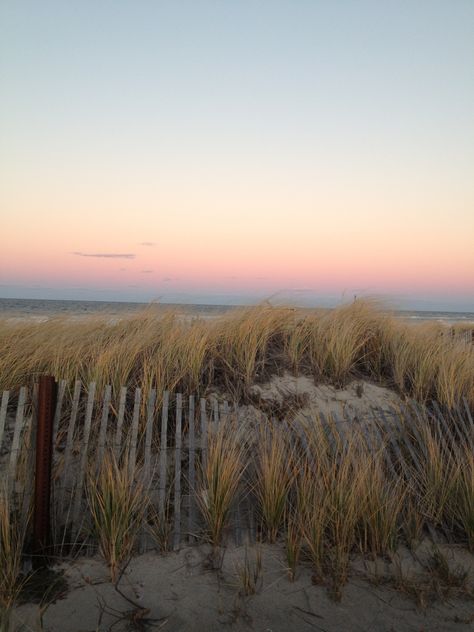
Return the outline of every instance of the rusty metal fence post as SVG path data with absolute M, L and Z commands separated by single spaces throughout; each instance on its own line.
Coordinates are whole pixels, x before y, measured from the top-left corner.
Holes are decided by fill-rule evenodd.
M 39 380 L 37 427 L 36 438 L 36 459 L 34 505 L 33 538 L 33 567 L 41 567 L 47 563 L 48 551 L 50 544 L 50 507 L 51 485 L 52 455 L 52 443 L 53 425 L 56 402 L 57 385 L 53 376 L 41 376 Z

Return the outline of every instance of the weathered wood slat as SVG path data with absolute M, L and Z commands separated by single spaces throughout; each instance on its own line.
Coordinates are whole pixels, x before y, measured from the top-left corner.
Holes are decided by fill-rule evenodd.
M 189 397 L 188 441 L 189 449 L 188 474 L 189 498 L 188 530 L 190 542 L 194 539 L 193 535 L 195 530 L 196 519 L 195 514 L 196 510 L 195 505 L 195 489 L 196 485 L 195 478 L 195 410 L 194 395 Z
M 24 415 L 27 396 L 28 391 L 26 387 L 21 387 L 19 394 L 19 397 L 15 421 L 14 432 L 11 448 L 8 475 L 8 485 L 10 490 L 14 490 L 14 486 L 16 475 L 16 471 L 20 447 L 21 436 L 25 421 Z
M 81 448 L 82 450 L 79 468 L 74 503 L 72 517 L 73 530 L 77 533 L 78 529 L 78 524 L 79 514 L 81 507 L 84 482 L 85 475 L 87 464 L 87 458 L 91 425 L 94 405 L 96 386 L 96 382 L 89 383 L 88 393 Z
M 176 397 L 176 417 L 175 440 L 175 482 L 174 493 L 174 528 L 173 547 L 176 551 L 179 547 L 181 538 L 181 459 L 182 437 L 182 394 L 178 393 Z
M 219 405 L 217 397 L 216 398 L 214 395 L 212 404 L 213 408 L 213 422 L 216 429 L 219 422 Z
M 161 429 L 159 464 L 160 469 L 159 474 L 159 516 L 161 520 L 165 520 L 165 502 L 167 479 L 167 435 L 168 419 L 169 397 L 169 391 L 165 391 L 163 395 Z
M 151 388 L 147 402 L 147 416 L 145 436 L 144 465 L 143 475 L 145 487 L 148 489 L 151 483 L 151 453 L 153 433 L 154 414 L 156 398 L 156 390 Z
M 35 468 L 36 452 L 35 454 L 36 436 L 37 425 L 36 423 L 38 411 L 39 387 L 39 383 L 34 383 L 29 414 L 25 420 L 24 429 L 22 439 L 22 444 L 26 452 L 25 468 L 27 473 L 34 472 Z M 34 477 L 28 474 L 22 482 L 22 485 L 18 485 L 18 492 L 23 496 L 22 511 L 22 517 L 26 520 L 28 515 L 33 493 Z
M 72 402 L 71 415 L 69 420 L 64 460 L 64 469 L 62 475 L 61 490 L 59 504 L 59 511 L 63 513 L 65 509 L 64 505 L 67 480 L 70 476 L 70 463 L 73 445 L 75 427 L 79 406 L 81 391 L 81 381 L 77 380 L 75 383 Z
M 2 397 L 0 409 L 0 448 L 1 450 L 3 439 L 5 426 L 7 413 L 8 404 L 10 393 L 8 390 L 2 393 Z
M 57 396 L 54 418 L 53 425 L 52 441 L 53 449 L 53 457 L 54 455 L 54 448 L 56 444 L 57 435 L 61 418 L 62 407 L 67 384 L 66 380 L 61 380 L 58 385 Z
M 97 469 L 100 468 L 104 455 L 105 451 L 109 413 L 112 393 L 112 388 L 110 384 L 105 386 L 102 408 L 102 412 L 99 431 L 98 442 L 98 446 L 96 460 L 96 465 Z
M 118 414 L 116 431 L 115 440 L 115 453 L 117 460 L 120 457 L 122 448 L 122 433 L 125 413 L 127 392 L 127 386 L 122 386 L 120 390 L 119 409 Z
M 145 490 L 153 504 L 156 500 L 153 488 L 153 480 L 155 472 L 151 467 L 152 452 L 153 430 L 155 414 L 156 396 L 156 389 L 151 389 L 148 394 L 146 410 L 145 447 L 144 448 L 143 483 Z M 147 549 L 148 536 L 145 522 L 142 526 L 140 536 L 140 552 L 144 553 Z
M 208 438 L 206 406 L 206 399 L 200 398 L 200 403 L 201 441 L 201 465 L 203 470 L 207 469 L 206 468 L 207 462 L 207 448 Z
M 129 475 L 131 479 L 134 475 L 136 463 L 136 458 L 137 444 L 139 420 L 140 414 L 141 392 L 141 388 L 136 388 L 135 393 L 133 415 L 132 421 L 131 436 L 130 448 L 129 453 Z
M 230 407 L 228 402 L 226 401 L 228 400 L 224 400 L 222 408 L 223 414 L 223 419 L 225 422 L 229 421 L 230 413 Z

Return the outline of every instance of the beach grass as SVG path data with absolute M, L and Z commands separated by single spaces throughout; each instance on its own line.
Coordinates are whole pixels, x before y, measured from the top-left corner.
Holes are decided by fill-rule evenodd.
M 316 381 L 342 386 L 352 379 L 369 379 L 423 402 L 435 399 L 445 408 L 452 408 L 463 398 L 474 407 L 474 346 L 439 324 L 412 325 L 392 316 L 369 301 L 359 300 L 333 310 L 305 310 L 265 305 L 234 310 L 215 318 L 205 319 L 193 317 L 188 313 L 151 306 L 140 313 L 114 321 L 105 316 L 82 319 L 55 317 L 43 322 L 17 322 L 11 319 L 0 319 L 0 389 L 15 388 L 35 380 L 39 374 L 49 373 L 70 383 L 79 378 L 84 384 L 96 380 L 98 388 L 111 383 L 116 394 L 122 385 L 174 390 L 205 395 L 210 386 L 220 388 L 238 399 L 247 397 L 251 385 L 287 371 L 301 375 L 309 375 Z

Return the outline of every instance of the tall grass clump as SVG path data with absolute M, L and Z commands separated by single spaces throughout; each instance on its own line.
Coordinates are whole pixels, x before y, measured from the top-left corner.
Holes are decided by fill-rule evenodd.
M 460 457 L 457 462 L 455 469 L 452 492 L 447 502 L 447 510 L 448 520 L 454 528 L 460 531 L 464 536 L 470 551 L 474 553 L 474 455 L 471 449 L 466 445 L 460 452 Z
M 325 556 L 325 536 L 329 518 L 327 496 L 326 490 L 320 479 L 308 463 L 300 469 L 296 484 L 297 497 L 295 510 L 303 542 L 313 567 L 313 580 L 318 583 L 323 581 Z
M 380 452 L 373 455 L 367 454 L 361 462 L 362 475 L 360 483 L 361 487 L 359 530 L 360 549 L 365 553 L 369 553 L 374 559 L 377 555 L 385 555 L 394 552 L 397 548 L 401 522 L 400 517 L 405 503 L 406 487 L 402 478 L 395 479 L 387 474 L 382 456 Z
M 337 601 L 341 598 L 341 588 L 348 580 L 349 557 L 356 544 L 356 529 L 361 515 L 362 507 L 360 500 L 363 495 L 362 483 L 363 479 L 359 461 L 356 456 L 357 448 L 354 438 L 343 452 L 329 462 L 326 470 L 322 472 L 326 489 L 328 521 L 327 527 L 328 543 L 328 568 L 331 574 L 331 581 L 330 592 Z
M 296 468 L 294 451 L 290 448 L 283 432 L 276 427 L 264 427 L 259 434 L 256 461 L 255 493 L 257 500 L 265 533 L 269 542 L 275 542 L 287 508 L 288 497 L 295 475 Z
M 98 474 L 91 470 L 88 483 L 88 498 L 93 530 L 98 541 L 100 553 L 109 567 L 111 582 L 116 582 L 122 568 L 129 559 L 132 553 L 138 531 L 143 521 L 147 508 L 148 503 L 142 484 L 134 479 L 134 473 L 130 473 L 127 459 L 122 463 L 118 463 L 113 453 L 107 453 L 101 465 Z
M 275 308 L 265 304 L 258 307 L 248 308 L 222 317 L 215 322 L 210 324 L 214 341 L 214 349 L 216 366 L 221 368 L 218 372 L 228 388 L 235 390 L 236 385 L 241 384 L 245 392 L 252 385 L 255 380 L 261 380 L 265 375 L 270 364 L 274 371 L 281 360 L 281 350 L 288 326 L 293 320 L 293 311 L 282 308 Z
M 224 531 L 229 519 L 229 513 L 238 491 L 241 480 L 247 465 L 247 453 L 242 434 L 238 432 L 236 428 L 231 429 L 227 424 L 221 424 L 217 430 L 209 434 L 206 453 L 206 462 L 201 468 L 201 478 L 198 498 L 199 506 L 207 528 L 210 543 L 216 548 L 221 545 Z
M 85 383 L 95 380 L 99 389 L 111 383 L 115 394 L 122 385 L 144 389 L 164 387 L 204 395 L 210 385 L 221 387 L 239 398 L 245 396 L 253 384 L 289 370 L 298 374 L 309 374 L 315 379 L 342 386 L 352 379 L 369 378 L 423 402 L 436 398 L 443 408 L 452 408 L 464 397 L 474 409 L 474 345 L 440 325 L 412 325 L 392 316 L 369 301 L 358 300 L 333 310 L 309 310 L 271 306 L 267 303 L 254 307 L 230 311 L 216 318 L 196 318 L 185 312 L 152 305 L 141 313 L 126 316 L 119 320 L 102 315 L 81 320 L 54 316 L 44 322 L 18 322 L 0 318 L 0 389 L 15 388 L 32 380 L 41 373 L 50 373 L 71 383 L 78 378 Z
M 417 489 L 418 501 L 425 517 L 430 525 L 436 528 L 445 525 L 448 505 L 455 491 L 458 455 L 446 449 L 441 441 L 428 426 L 419 424 L 420 447 L 418 454 L 418 466 L 413 463 L 411 476 Z
M 362 301 L 357 301 L 351 305 L 325 312 L 313 322 L 313 333 L 310 346 L 311 365 L 315 374 L 340 386 L 344 386 L 350 376 L 367 369 L 369 362 L 369 350 L 378 331 L 375 324 L 385 316 L 377 314 L 370 305 Z
M 0 632 L 9 632 L 12 609 L 24 583 L 21 573 L 22 557 L 28 521 L 22 521 L 15 510 L 10 505 L 7 491 L 3 486 L 0 490 Z
M 289 580 L 293 582 L 296 577 L 296 571 L 299 561 L 302 547 L 303 537 L 301 521 L 295 508 L 288 508 L 285 523 L 285 548 L 288 573 Z

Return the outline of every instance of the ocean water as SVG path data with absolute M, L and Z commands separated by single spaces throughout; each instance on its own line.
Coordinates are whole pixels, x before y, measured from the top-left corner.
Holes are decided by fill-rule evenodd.
M 0 317 L 24 320 L 36 320 L 41 321 L 56 315 L 83 317 L 90 315 L 105 315 L 117 318 L 143 310 L 149 304 L 130 302 L 82 301 L 68 300 L 20 299 L 0 298 Z M 409 322 L 440 322 L 448 325 L 456 323 L 474 324 L 474 312 L 420 311 L 401 310 L 394 313 L 396 316 Z M 179 304 L 160 304 L 164 307 L 176 307 L 183 308 L 192 314 L 208 318 L 236 309 L 235 306 L 225 305 L 212 305 L 194 304 L 180 305 Z
M 150 303 L 122 302 L 61 300 L 39 299 L 22 299 L 0 298 L 0 317 L 6 318 L 43 320 L 57 315 L 80 317 L 90 315 L 100 316 L 101 314 L 118 318 L 127 315 L 140 312 L 150 306 Z M 160 304 L 161 307 L 170 308 L 183 308 L 192 314 L 207 316 L 217 315 L 236 308 L 232 306 L 218 305 L 200 305 L 196 304 L 184 305 L 170 304 Z

